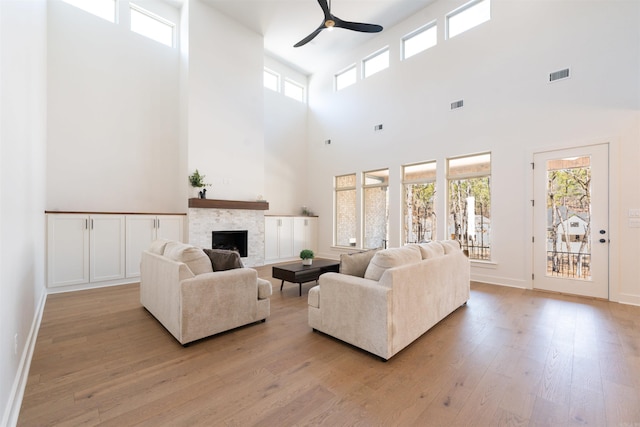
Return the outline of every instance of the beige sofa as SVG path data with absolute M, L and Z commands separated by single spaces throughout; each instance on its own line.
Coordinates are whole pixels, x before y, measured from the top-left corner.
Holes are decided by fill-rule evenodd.
M 271 283 L 257 277 L 256 270 L 249 268 L 238 268 L 214 272 L 211 260 L 202 249 L 178 242 L 161 240 L 152 243 L 148 250 L 142 253 L 141 268 L 140 299 L 143 306 L 183 345 L 202 338 L 254 322 L 264 320 L 270 315 L 270 304 L 269 297 L 272 293 Z
M 432 327 L 467 301 L 470 294 L 470 263 L 456 241 L 443 241 L 355 254 L 341 257 L 341 273 L 326 273 L 320 276 L 318 285 L 310 289 L 308 296 L 308 322 L 313 329 L 327 334 L 365 350 L 387 360 L 414 341 Z

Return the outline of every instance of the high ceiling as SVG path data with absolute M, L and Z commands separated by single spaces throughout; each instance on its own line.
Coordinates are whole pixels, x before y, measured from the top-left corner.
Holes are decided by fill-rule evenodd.
M 293 45 L 305 37 L 319 26 L 323 20 L 323 14 L 317 0 L 203 0 L 208 4 L 255 32 L 264 36 L 264 47 L 266 53 L 308 74 L 312 73 L 326 58 L 341 51 L 348 50 L 371 39 L 377 34 L 360 33 L 342 29 L 335 29 L 330 32 L 324 30 L 314 40 L 302 47 L 294 48 Z M 435 0 L 329 0 L 332 14 L 344 20 L 377 24 L 389 28 L 432 3 Z

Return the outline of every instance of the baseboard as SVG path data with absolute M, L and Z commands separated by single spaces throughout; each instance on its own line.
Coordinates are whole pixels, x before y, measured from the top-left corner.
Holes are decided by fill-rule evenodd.
M 16 426 L 29 374 L 30 367 L 43 314 L 47 296 L 47 292 L 43 292 L 37 308 L 22 354 L 8 401 L 7 410 L 0 425 L 10 427 Z

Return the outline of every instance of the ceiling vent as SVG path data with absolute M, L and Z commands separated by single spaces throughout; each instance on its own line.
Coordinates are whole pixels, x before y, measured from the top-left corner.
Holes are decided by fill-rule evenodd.
M 550 73 L 549 78 L 549 82 L 553 82 L 559 80 L 569 78 L 570 74 L 570 70 L 571 69 L 568 68 L 561 70 Z
M 452 102 L 451 105 L 451 110 L 453 110 L 458 109 L 463 107 L 464 103 L 464 101 L 462 100 L 457 100 L 459 101 Z

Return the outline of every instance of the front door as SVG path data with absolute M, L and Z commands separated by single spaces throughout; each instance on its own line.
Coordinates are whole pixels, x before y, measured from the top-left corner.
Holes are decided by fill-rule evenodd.
M 562 150 L 534 153 L 534 209 L 533 288 L 538 289 L 608 299 L 609 255 L 608 212 L 608 144 L 603 144 Z

